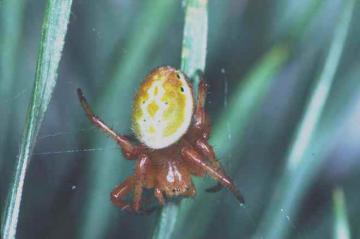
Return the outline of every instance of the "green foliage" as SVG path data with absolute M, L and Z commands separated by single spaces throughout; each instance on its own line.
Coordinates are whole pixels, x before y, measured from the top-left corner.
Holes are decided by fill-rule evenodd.
M 172 202 L 170 202 L 162 208 L 160 217 L 157 225 L 153 234 L 153 239 L 168 239 L 172 238 L 172 236 L 177 219 L 177 217 L 179 209 L 179 205 L 176 204 Z
M 333 193 L 334 211 L 334 234 L 333 238 L 338 239 L 350 239 L 351 237 L 349 226 L 347 213 L 344 193 L 342 189 L 336 188 Z

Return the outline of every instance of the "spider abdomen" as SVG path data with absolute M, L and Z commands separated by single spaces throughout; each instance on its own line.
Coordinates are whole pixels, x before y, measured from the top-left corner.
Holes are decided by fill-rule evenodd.
M 191 122 L 193 111 L 193 106 L 194 102 L 191 88 L 186 79 L 185 75 L 181 72 L 171 67 L 166 66 L 157 68 L 149 74 L 141 85 L 134 100 L 133 111 L 133 128 L 136 135 L 139 140 L 150 148 L 157 149 L 164 148 L 178 141 L 186 132 Z

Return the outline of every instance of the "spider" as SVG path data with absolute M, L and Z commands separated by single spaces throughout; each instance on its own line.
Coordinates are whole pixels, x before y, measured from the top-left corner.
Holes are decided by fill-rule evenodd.
M 224 187 L 231 191 L 240 203 L 244 204 L 244 199 L 232 180 L 225 172 L 216 158 L 214 150 L 208 142 L 210 134 L 210 122 L 204 108 L 207 90 L 207 86 L 202 76 L 198 88 L 198 98 L 195 105 L 192 87 L 184 73 L 169 66 L 163 66 L 155 69 L 146 76 L 139 89 L 134 99 L 132 117 L 132 127 L 136 137 L 140 142 L 136 145 L 128 138 L 115 132 L 98 117 L 93 112 L 81 90 L 77 90 L 78 95 L 81 105 L 90 121 L 113 139 L 120 147 L 126 159 L 135 161 L 136 166 L 135 173 L 114 189 L 111 193 L 111 201 L 123 210 L 136 213 L 146 212 L 141 203 L 143 188 L 154 189 L 154 195 L 162 207 L 167 199 L 177 196 L 194 197 L 196 190 L 191 177 L 196 176 L 202 177 L 208 175 L 217 181 L 217 185 L 206 190 L 213 193 Z M 129 203 L 123 198 L 133 190 L 133 202 Z

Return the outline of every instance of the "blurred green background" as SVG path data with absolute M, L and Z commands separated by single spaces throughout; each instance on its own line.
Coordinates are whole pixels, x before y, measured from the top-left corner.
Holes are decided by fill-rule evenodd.
M 213 184 L 210 178 L 195 179 L 199 194 L 193 199 L 185 199 L 179 207 L 172 238 L 348 238 L 337 236 L 339 225 L 349 229 L 353 238 L 360 238 L 360 189 L 360 27 L 360 3 L 355 0 L 281 0 L 277 1 L 245 0 L 208 0 L 208 43 L 205 76 L 210 88 L 206 107 L 212 120 L 213 132 L 211 141 L 223 165 L 241 190 L 246 200 L 246 207 L 240 207 L 230 192 L 223 190 L 216 194 L 208 194 L 202 189 Z M 146 216 L 129 215 L 110 204 L 109 195 L 114 186 L 133 173 L 134 162 L 124 160 L 116 144 L 89 123 L 80 106 L 75 92 L 78 87 L 82 88 L 95 112 L 116 130 L 124 134 L 131 134 L 130 119 L 132 99 L 141 81 L 152 68 L 162 65 L 180 66 L 184 16 L 184 2 L 163 0 L 146 1 L 132 0 L 74 0 L 56 87 L 39 134 L 26 177 L 17 233 L 17 238 L 152 238 L 161 212 Z M 41 26 L 47 1 L 14 0 L 11 4 L 0 3 L 0 59 L 0 210 L 3 211 L 17 157 L 27 108 L 32 91 Z

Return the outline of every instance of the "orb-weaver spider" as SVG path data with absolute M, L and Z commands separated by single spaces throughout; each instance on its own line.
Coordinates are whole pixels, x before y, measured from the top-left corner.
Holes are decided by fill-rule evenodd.
M 195 197 L 196 191 L 190 176 L 198 176 L 202 177 L 207 174 L 217 181 L 218 185 L 206 191 L 217 191 L 224 187 L 231 191 L 240 202 L 244 204 L 244 200 L 240 192 L 236 187 L 230 177 L 226 175 L 215 155 L 214 151 L 207 141 L 210 135 L 210 121 L 204 110 L 207 88 L 205 81 L 201 79 L 198 90 L 198 98 L 195 107 L 192 87 L 188 82 L 184 73 L 169 66 L 164 66 L 155 69 L 147 75 L 140 87 L 134 100 L 132 117 L 133 129 L 140 143 L 136 146 L 126 137 L 115 132 L 93 113 L 82 92 L 79 88 L 78 95 L 83 108 L 91 122 L 117 142 L 126 158 L 130 160 L 135 160 L 136 164 L 135 173 L 114 189 L 111 193 L 111 199 L 114 204 L 124 210 L 137 213 L 147 211 L 142 208 L 141 203 L 143 188 L 154 189 L 154 194 L 160 204 L 164 205 L 166 198 L 176 196 Z M 123 198 L 134 189 L 133 204 L 128 203 Z

